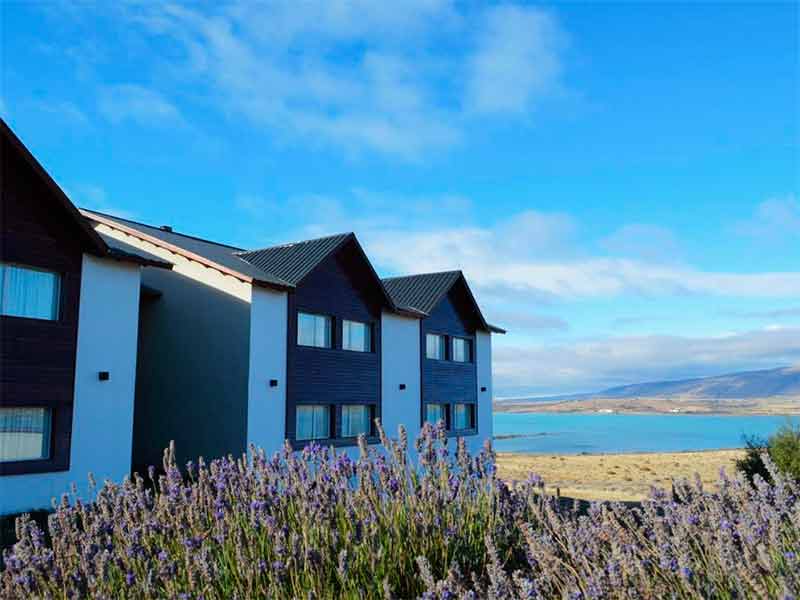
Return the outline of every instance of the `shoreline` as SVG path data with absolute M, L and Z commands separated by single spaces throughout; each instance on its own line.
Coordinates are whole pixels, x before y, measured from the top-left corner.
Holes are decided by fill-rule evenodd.
M 674 480 L 693 480 L 698 473 L 704 489 L 716 490 L 721 468 L 732 478 L 736 473 L 736 461 L 746 455 L 744 449 L 720 449 L 684 451 L 581 454 L 534 454 L 507 452 L 497 452 L 497 465 L 499 476 L 506 481 L 525 481 L 532 472 L 541 476 L 550 493 L 560 492 L 561 496 L 589 501 L 599 500 L 612 501 L 640 501 L 647 497 L 653 487 L 669 491 Z
M 711 454 L 721 452 L 744 452 L 747 448 L 741 445 L 736 447 L 726 447 L 707 449 L 685 450 L 640 450 L 609 452 L 571 452 L 567 453 L 559 452 L 534 452 L 494 451 L 498 457 L 502 456 L 537 457 L 548 456 L 583 457 L 609 457 L 620 456 L 643 455 L 648 456 L 652 455 L 695 454 Z

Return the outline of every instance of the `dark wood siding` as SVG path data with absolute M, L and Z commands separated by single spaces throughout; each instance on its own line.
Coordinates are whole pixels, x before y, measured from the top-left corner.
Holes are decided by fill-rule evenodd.
M 63 470 L 69 468 L 69 458 L 82 258 L 82 251 L 74 231 L 75 224 L 61 213 L 62 209 L 48 197 L 51 193 L 4 141 L 3 145 L 0 211 L 2 218 L 2 261 L 41 268 L 57 272 L 61 277 L 59 318 L 55 321 L 0 316 L 0 402 L 4 406 L 45 406 L 53 409 L 53 435 L 50 460 L 0 464 L 0 474 L 11 474 Z
M 477 324 L 467 297 L 467 293 L 462 284 L 457 283 L 451 289 L 439 302 L 428 317 L 422 321 L 420 347 L 422 382 L 422 396 L 421 419 L 424 419 L 424 407 L 426 403 L 436 403 L 449 404 L 465 402 L 470 403 L 477 403 L 477 371 L 475 359 L 475 335 Z M 446 360 L 427 359 L 425 338 L 428 333 L 446 336 Z M 454 335 L 469 340 L 470 348 L 470 362 L 455 362 L 451 360 L 451 340 Z
M 375 406 L 374 417 L 380 417 L 381 384 L 381 348 L 380 321 L 382 301 L 374 283 L 365 270 L 366 266 L 352 244 L 348 244 L 327 258 L 289 294 L 288 310 L 287 377 L 287 437 L 293 440 L 295 435 L 295 406 L 299 403 L 338 405 L 347 404 L 370 404 Z M 297 312 L 324 314 L 333 317 L 332 349 L 310 348 L 297 345 Z M 341 350 L 342 319 L 366 322 L 371 325 L 373 351 L 368 353 Z

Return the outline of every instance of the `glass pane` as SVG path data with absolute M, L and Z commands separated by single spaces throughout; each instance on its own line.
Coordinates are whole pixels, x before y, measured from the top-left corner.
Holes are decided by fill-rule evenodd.
M 343 323 L 343 331 L 342 348 L 348 350 L 367 352 L 371 351 L 370 328 L 366 323 L 344 320 Z
M 432 334 L 426 334 L 426 358 L 444 360 L 444 351 L 443 336 Z
M 299 312 L 298 315 L 298 337 L 297 341 L 299 345 L 318 347 L 331 347 L 331 321 L 330 317 Z
M 453 429 L 460 430 L 471 429 L 473 426 L 473 418 L 472 418 L 474 407 L 468 404 L 459 403 L 454 405 L 453 410 L 454 410 L 453 417 Z
M 344 405 L 342 408 L 342 437 L 355 437 L 360 434 L 369 435 L 371 432 L 371 426 L 370 419 L 371 411 L 369 406 L 353 405 Z
M 452 350 L 453 354 L 452 356 L 452 360 L 458 362 L 464 362 L 465 360 L 464 344 L 465 340 L 458 338 L 453 338 L 452 343 L 453 347 Z
M 426 421 L 431 424 L 435 424 L 439 422 L 445 420 L 445 409 L 444 405 L 440 404 L 426 404 Z
M 0 408 L 0 462 L 47 459 L 50 455 L 51 410 L 46 408 L 23 408 Z
M 296 409 L 296 439 L 301 440 L 323 439 L 330 437 L 330 411 L 328 406 L 324 405 L 299 405 Z
M 0 286 L 0 312 L 4 315 L 50 320 L 56 320 L 58 315 L 59 275 L 55 273 L 5 264 L 2 267 L 2 286 Z

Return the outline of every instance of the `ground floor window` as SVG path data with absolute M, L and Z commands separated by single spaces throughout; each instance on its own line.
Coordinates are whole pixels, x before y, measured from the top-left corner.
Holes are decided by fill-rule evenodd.
M 303 440 L 325 439 L 331 437 L 331 410 L 329 405 L 298 405 L 296 408 L 296 440 Z
M 35 407 L 2 407 L 0 411 L 0 462 L 10 462 L 27 461 L 49 459 L 51 452 L 50 446 L 52 422 L 52 412 L 49 408 Z
M 371 406 L 365 405 L 343 405 L 341 408 L 341 437 L 356 437 L 361 434 L 370 436 L 372 428 L 372 410 Z
M 459 403 L 453 404 L 453 430 L 467 430 L 474 429 L 475 425 L 475 404 Z
M 435 424 L 443 420 L 447 425 L 447 412 L 445 404 L 433 403 L 426 404 L 425 417 L 425 421 L 431 424 Z

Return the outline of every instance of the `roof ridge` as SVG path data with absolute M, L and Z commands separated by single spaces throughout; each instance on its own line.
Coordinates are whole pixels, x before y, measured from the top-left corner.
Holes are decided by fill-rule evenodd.
M 438 271 L 432 272 L 420 273 L 382 278 L 382 281 L 405 279 L 415 277 L 430 276 L 434 275 L 455 274 L 462 274 L 463 276 L 463 271 L 459 269 L 454 269 L 452 270 Z
M 81 210 L 88 213 L 95 214 L 109 218 L 116 219 L 124 222 L 146 227 L 187 238 L 235 250 L 234 254 L 244 250 L 240 246 L 236 246 L 229 244 L 215 241 L 210 239 L 188 234 L 173 230 L 165 230 L 160 226 L 142 222 L 95 210 L 82 207 L 77 207 Z
M 343 232 L 319 237 L 300 240 L 252 249 L 241 249 L 233 254 L 240 255 L 249 254 L 273 249 L 286 248 L 302 244 L 313 243 L 325 240 L 350 236 L 355 236 L 354 232 L 350 231 L 351 232 Z

